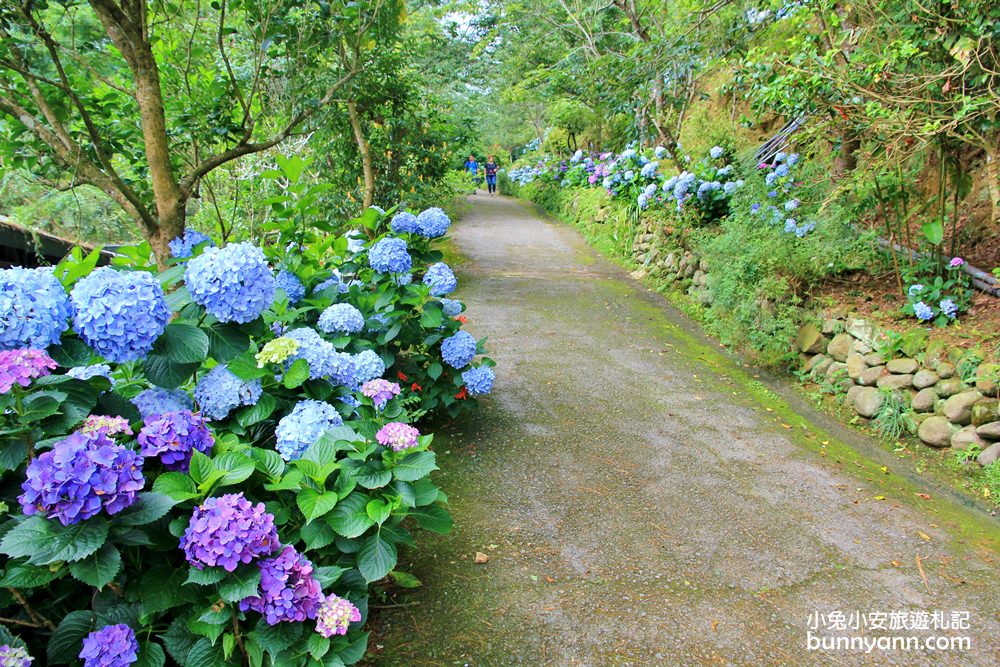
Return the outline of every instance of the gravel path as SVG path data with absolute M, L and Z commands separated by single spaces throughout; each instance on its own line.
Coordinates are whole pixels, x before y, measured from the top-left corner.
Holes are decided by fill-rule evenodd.
M 741 370 L 670 307 L 591 251 L 573 229 L 542 219 L 512 199 L 475 196 L 470 214 L 453 230 L 461 257 L 459 297 L 468 303 L 472 333 L 485 337 L 499 368 L 495 393 L 469 419 L 446 430 L 435 444 L 442 470 L 435 477 L 449 495 L 457 527 L 449 537 L 425 536 L 401 566 L 425 584 L 380 612 L 375 665 L 595 665 L 995 665 L 1000 649 L 1000 525 L 898 475 L 892 460 L 860 441 L 864 456 L 842 442 L 860 439 L 801 405 L 792 406 Z M 968 611 L 970 630 L 817 633 L 829 635 L 969 635 L 973 647 L 966 651 L 807 651 L 810 614 L 842 613 Z M 477 550 L 490 556 L 487 564 L 472 563 Z

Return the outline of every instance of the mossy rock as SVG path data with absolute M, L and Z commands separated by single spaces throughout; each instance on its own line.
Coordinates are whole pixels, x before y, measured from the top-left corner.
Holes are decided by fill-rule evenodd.
M 900 349 L 908 357 L 915 358 L 926 349 L 929 337 L 929 333 L 925 328 L 915 327 L 908 330 L 902 335 Z

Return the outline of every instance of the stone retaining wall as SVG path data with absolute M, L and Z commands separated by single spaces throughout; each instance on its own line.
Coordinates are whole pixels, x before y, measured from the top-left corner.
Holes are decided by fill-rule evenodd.
M 968 353 L 960 348 L 948 348 L 941 340 L 927 344 L 926 330 L 915 329 L 902 336 L 900 354 L 887 359 L 876 349 L 884 347 L 885 337 L 870 322 L 858 317 L 825 318 L 820 325 L 808 323 L 799 328 L 796 344 L 800 357 L 802 370 L 814 381 L 826 383 L 846 391 L 845 404 L 866 419 L 877 418 L 888 395 L 895 395 L 911 409 L 907 424 L 921 441 L 932 447 L 965 450 L 974 445 L 983 449 L 977 460 L 983 467 L 1000 458 L 1000 364 L 982 362 L 966 383 L 960 375 L 960 369 Z

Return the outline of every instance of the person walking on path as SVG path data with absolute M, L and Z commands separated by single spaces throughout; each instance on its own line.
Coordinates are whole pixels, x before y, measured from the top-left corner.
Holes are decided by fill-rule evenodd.
M 470 155 L 464 166 L 470 177 L 474 187 L 477 191 L 481 183 L 481 179 L 479 175 L 479 165 L 474 156 L 470 154 Z
M 496 190 L 498 165 L 496 163 L 493 155 L 490 155 L 487 162 L 484 166 L 486 181 L 488 187 L 488 191 L 491 196 L 496 196 Z

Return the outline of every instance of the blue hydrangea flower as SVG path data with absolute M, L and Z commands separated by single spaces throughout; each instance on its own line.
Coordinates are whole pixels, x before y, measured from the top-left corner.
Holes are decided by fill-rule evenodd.
M 735 192 L 737 188 L 737 184 L 734 182 L 728 182 L 723 185 L 723 190 L 726 195 L 731 195 Z
M 126 667 L 138 661 L 139 646 L 134 630 L 126 624 L 107 625 L 96 631 L 89 633 L 87 637 L 83 639 L 83 646 L 79 656 L 84 662 L 84 667 Z
M 58 342 L 62 334 L 68 327 L 68 321 L 72 313 L 70 300 L 63 287 L 50 268 L 25 269 L 20 267 L 0 270 L 0 351 L 24 348 L 44 349 Z
M 635 172 L 632 170 L 627 170 L 626 172 L 625 170 L 623 177 L 625 181 L 632 181 L 635 177 Z
M 952 299 L 947 298 L 939 302 L 939 306 L 941 310 L 948 318 L 953 319 L 956 317 L 959 309 Z
M 351 230 L 344 235 L 348 242 L 347 247 L 348 252 L 356 254 L 361 252 L 364 250 L 365 240 L 364 234 L 359 230 Z
M 286 461 L 299 459 L 308 447 L 319 439 L 326 430 L 342 425 L 343 421 L 338 411 L 331 405 L 322 401 L 307 399 L 298 402 L 293 410 L 279 421 L 276 430 L 276 449 Z
M 263 503 L 252 504 L 241 492 L 206 499 L 202 505 L 195 507 L 191 518 L 179 545 L 189 563 L 199 570 L 205 567 L 221 567 L 231 573 L 241 564 L 247 564 L 260 557 L 271 554 L 280 549 L 280 544 L 273 515 L 267 512 Z
M 385 237 L 374 244 L 368 252 L 369 264 L 376 271 L 380 273 L 401 273 L 408 272 L 412 266 L 412 259 L 407 250 L 406 241 L 400 238 Z
M 914 296 L 920 293 L 924 289 L 924 285 L 920 284 L 912 284 L 908 289 L 908 293 L 910 296 Z
M 144 358 L 152 348 L 156 340 L 163 332 L 170 318 L 170 310 L 159 282 L 153 274 L 143 271 L 118 271 L 109 267 L 100 267 L 76 283 L 71 293 L 71 298 L 74 309 L 73 328 L 88 345 L 104 358 L 118 363 Z
M 446 298 L 441 299 L 442 310 L 445 316 L 454 317 L 462 313 L 463 307 L 462 301 Z
M 3 644 L 0 648 L 0 667 L 30 667 L 34 659 L 23 646 L 11 646 L 7 644 Z
M 285 337 L 295 340 L 299 343 L 299 349 L 287 360 L 289 365 L 297 359 L 305 359 L 310 368 L 310 379 L 319 379 L 329 375 L 330 359 L 335 352 L 332 344 L 322 338 L 315 330 L 305 327 L 300 327 L 285 334 Z
M 788 175 L 790 170 L 788 166 L 783 164 L 778 166 L 773 173 L 782 178 Z
M 790 211 L 795 210 L 800 204 L 799 200 L 793 199 L 788 201 L 784 205 L 785 210 Z
M 710 156 L 714 159 L 718 159 L 722 157 L 724 153 L 724 149 L 720 146 L 716 146 L 710 149 Z
M 761 203 L 754 203 L 751 207 L 751 214 L 756 215 L 759 211 L 761 207 Z
M 347 303 L 337 303 L 326 308 L 320 316 L 318 322 L 318 326 L 322 331 L 332 334 L 337 333 L 342 334 L 359 333 L 364 327 L 364 315 L 354 306 Z
M 784 232 L 788 233 L 792 233 L 796 231 L 797 227 L 797 222 L 794 218 L 789 218 L 785 220 Z
M 914 304 L 914 312 L 917 318 L 923 321 L 927 321 L 933 319 L 934 315 L 932 308 L 922 301 L 920 301 Z
M 394 215 L 390 223 L 390 229 L 396 233 L 416 233 L 418 228 L 417 217 L 411 213 L 406 211 L 402 211 Z
M 25 515 L 41 514 L 49 518 L 58 519 L 64 526 L 77 523 L 98 514 L 103 508 L 110 516 L 131 505 L 145 482 L 142 473 L 143 461 L 139 454 L 115 443 L 103 429 L 92 432 L 74 432 L 31 461 L 27 469 L 25 481 L 20 485 L 24 493 L 17 498 Z
M 662 159 L 666 153 L 666 148 L 662 146 L 657 146 L 654 150 L 654 154 L 658 159 Z
M 644 210 L 648 207 L 649 203 L 649 197 L 644 191 L 638 195 L 637 200 L 637 204 L 639 208 Z
M 786 158 L 786 153 L 782 151 L 780 151 L 775 155 L 774 160 L 775 163 L 782 163 Z
M 188 394 L 181 390 L 170 390 L 158 387 L 154 387 L 145 390 L 130 400 L 144 419 L 157 415 L 184 410 L 194 410 L 194 401 Z
M 796 152 L 787 157 L 786 164 L 790 167 L 795 165 L 799 160 L 799 156 Z
M 651 179 L 656 177 L 659 164 L 657 161 L 652 161 L 644 165 L 640 171 L 640 175 L 644 178 Z
M 385 373 L 385 365 L 381 357 L 375 352 L 371 350 L 365 350 L 357 354 L 353 355 L 353 360 L 355 371 L 356 382 L 363 383 L 373 379 L 379 378 Z
M 107 364 L 96 364 L 92 365 L 70 368 L 65 375 L 81 380 L 88 380 L 95 377 L 104 377 L 113 382 L 112 371 L 111 367 Z
M 335 288 L 338 293 L 345 293 L 349 291 L 349 287 L 343 280 L 339 272 L 335 269 L 333 272 L 334 275 L 318 284 L 313 290 L 313 294 L 316 294 L 326 289 Z
M 224 365 L 218 365 L 206 374 L 198 381 L 194 393 L 194 397 L 201 409 L 202 414 L 212 420 L 218 420 L 225 419 L 232 410 L 242 405 L 246 406 L 255 405 L 262 394 L 262 382 L 258 379 L 247 381 L 236 376 Z
M 772 199 L 777 197 L 778 194 L 776 190 L 772 190 L 767 193 L 767 196 Z
M 222 322 L 246 323 L 254 320 L 272 304 L 275 290 L 275 280 L 262 251 L 249 243 L 237 243 L 221 248 L 208 248 L 202 254 L 188 262 L 185 274 L 185 282 L 193 300 Z
M 462 373 L 462 378 L 467 390 L 470 395 L 483 395 L 488 394 L 492 391 L 495 375 L 493 368 L 489 366 L 481 366 L 476 368 L 472 368 Z
M 472 335 L 464 331 L 460 331 L 441 342 L 442 359 L 449 365 L 456 369 L 460 369 L 468 365 L 476 355 L 476 340 Z
M 214 243 L 208 235 L 196 230 L 186 229 L 181 237 L 177 237 L 168 243 L 172 256 L 179 259 L 190 258 L 193 254 L 195 249 L 199 244 L 207 242 L 209 247 L 214 247 Z
M 432 207 L 421 212 L 417 217 L 417 233 L 422 236 L 429 238 L 435 238 L 440 237 L 446 234 L 451 224 L 451 220 L 441 208 L 437 207 Z
M 430 286 L 430 293 L 434 296 L 442 296 L 452 293 L 457 287 L 457 279 L 450 267 L 445 262 L 438 262 L 430 266 L 425 274 L 423 281 L 426 285 Z
M 292 272 L 285 270 L 280 270 L 275 279 L 275 287 L 280 288 L 284 291 L 288 299 L 289 304 L 293 305 L 299 302 L 305 295 L 305 288 L 300 279 Z
M 777 180 L 778 176 L 776 172 L 769 172 L 765 177 L 765 182 L 767 186 L 772 186 L 776 180 Z
M 357 385 L 356 372 L 356 368 L 353 356 L 347 353 L 333 351 L 328 358 L 327 371 L 331 383 L 348 387 L 353 387 Z

